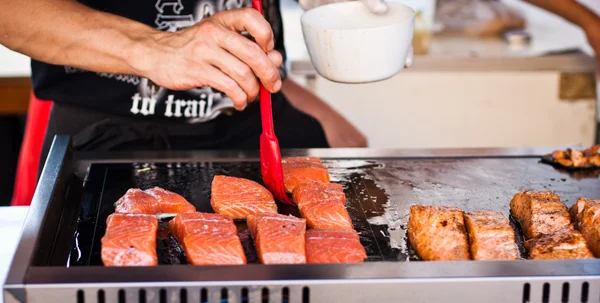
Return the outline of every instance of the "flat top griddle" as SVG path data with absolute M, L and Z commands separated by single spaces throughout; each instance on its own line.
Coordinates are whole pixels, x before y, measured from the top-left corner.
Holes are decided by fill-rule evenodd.
M 100 240 L 104 234 L 106 217 L 114 211 L 113 203 L 130 188 L 146 188 L 157 186 L 179 193 L 195 205 L 198 211 L 210 212 L 210 184 L 215 174 L 243 177 L 260 182 L 258 153 L 245 151 L 199 152 L 153 152 L 72 154 L 68 137 L 59 136 L 55 140 L 27 217 L 21 238 L 4 287 L 5 302 L 156 302 L 397 302 L 399 298 L 407 302 L 600 302 L 600 260 L 527 260 L 519 238 L 522 261 L 496 261 L 425 262 L 418 259 L 406 242 L 406 227 L 410 205 L 416 204 L 456 206 L 466 211 L 500 211 L 509 218 L 509 202 L 515 193 L 524 190 L 554 190 L 569 207 L 580 197 L 600 198 L 600 171 L 568 172 L 539 162 L 548 149 L 394 150 L 344 149 L 282 151 L 284 156 L 318 156 L 329 169 L 333 181 L 342 184 L 346 193 L 348 210 L 368 254 L 368 261 L 358 264 L 258 265 L 251 239 L 243 222 L 236 223 L 250 264 L 237 266 L 190 266 L 163 224 L 159 238 L 160 265 L 152 267 L 103 267 L 100 260 Z M 280 213 L 298 214 L 294 207 L 280 205 Z M 513 222 L 518 235 L 522 234 Z
M 341 160 L 323 160 L 332 177 L 332 181 L 343 185 L 348 200 L 347 208 L 368 256 L 367 262 L 386 261 L 415 261 L 419 258 L 406 242 L 406 227 L 410 205 L 416 204 L 456 206 L 466 211 L 501 211 L 509 219 L 509 201 L 518 191 L 550 189 L 558 194 L 569 207 L 580 197 L 600 198 L 600 186 L 597 178 L 574 179 L 570 174 L 561 172 L 550 166 L 540 163 L 539 159 L 451 159 L 391 160 Z M 68 266 L 102 266 L 100 252 L 101 246 L 100 241 L 105 231 L 107 217 L 114 212 L 114 203 L 130 188 L 146 189 L 157 186 L 179 193 L 191 202 L 200 212 L 213 212 L 210 203 L 211 181 L 216 174 L 246 178 L 261 183 L 259 162 L 190 162 L 179 163 L 93 164 L 89 170 L 84 187 L 83 204 Z M 159 265 L 188 264 L 175 239 L 169 234 L 167 220 L 161 220 L 158 236 L 158 247 Z M 240 237 L 249 263 L 259 264 L 252 241 L 244 221 L 236 221 Z M 510 219 L 518 237 L 517 241 L 522 258 L 526 258 L 522 235 L 517 223 Z M 280 213 L 299 216 L 297 208 L 278 203 Z

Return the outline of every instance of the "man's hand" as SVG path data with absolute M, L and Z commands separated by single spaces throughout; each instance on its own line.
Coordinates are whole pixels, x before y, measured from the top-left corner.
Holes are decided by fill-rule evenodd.
M 272 93 L 279 91 L 282 85 L 278 68 L 282 62 L 282 55 L 274 49 L 274 38 L 270 25 L 260 13 L 250 7 L 217 13 L 193 26 L 177 32 L 163 32 L 157 33 L 145 43 L 146 55 L 135 62 L 142 75 L 150 79 L 158 85 L 175 90 L 185 90 L 197 87 L 210 86 L 223 92 L 232 99 L 236 109 L 241 110 L 245 108 L 248 102 L 255 100 L 259 92 L 259 81 Z M 246 31 L 254 38 L 254 42 L 239 33 Z

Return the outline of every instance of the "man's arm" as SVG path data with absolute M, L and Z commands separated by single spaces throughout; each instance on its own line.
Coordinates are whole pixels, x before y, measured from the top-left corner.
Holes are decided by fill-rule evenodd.
M 72 66 L 92 71 L 136 75 L 148 78 L 157 84 L 170 89 L 182 90 L 208 85 L 224 92 L 231 98 L 238 109 L 245 107 L 246 103 L 254 100 L 260 88 L 256 76 L 272 92 L 278 91 L 282 85 L 277 68 L 281 63 L 281 55 L 274 50 L 273 34 L 269 24 L 259 13 L 251 9 L 241 9 L 219 13 L 193 26 L 175 33 L 162 32 L 132 20 L 92 9 L 73 0 L 1 0 L 0 5 L 0 44 L 37 60 L 52 64 Z M 247 30 L 255 39 L 255 43 L 238 33 Z
M 525 1 L 558 15 L 570 22 L 582 28 L 585 32 L 589 43 L 595 51 L 597 64 L 597 75 L 600 76 L 600 17 L 591 10 L 582 4 L 579 3 L 575 0 L 525 0 Z
M 556 14 L 564 18 L 570 22 L 583 28 L 586 28 L 594 25 L 594 23 L 598 22 L 599 17 L 588 8 L 574 0 L 525 0 L 525 1 L 537 6 L 548 11 Z

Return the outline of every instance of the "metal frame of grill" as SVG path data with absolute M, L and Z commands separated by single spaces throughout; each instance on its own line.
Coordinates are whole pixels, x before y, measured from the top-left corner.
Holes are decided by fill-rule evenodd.
M 75 302 L 80 303 L 99 302 L 211 302 L 399 302 L 539 302 L 600 302 L 600 260 L 505 261 L 429 262 L 370 262 L 362 264 L 298 265 L 259 265 L 201 267 L 181 265 L 131 268 L 81 267 L 65 267 L 43 266 L 66 251 L 56 251 L 53 244 L 67 240 L 56 234 L 57 226 L 74 223 L 80 201 L 68 197 L 76 196 L 90 163 L 120 163 L 167 161 L 177 162 L 196 161 L 236 161 L 258 159 L 258 154 L 238 151 L 89 153 L 72 154 L 69 137 L 57 136 L 54 141 L 26 220 L 18 247 L 4 286 L 4 302 Z M 284 151 L 285 155 L 317 156 L 326 159 L 505 157 L 538 157 L 551 149 L 401 150 L 337 149 Z

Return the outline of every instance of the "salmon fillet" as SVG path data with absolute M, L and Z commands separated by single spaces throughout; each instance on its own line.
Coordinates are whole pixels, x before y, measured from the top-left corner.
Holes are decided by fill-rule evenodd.
M 508 221 L 501 212 L 470 212 L 464 214 L 464 218 L 469 238 L 471 255 L 474 260 L 517 260 L 519 256 L 515 240 L 515 233 Z
M 335 201 L 345 205 L 346 201 L 346 196 L 343 190 L 342 185 L 335 183 L 326 183 L 315 181 L 310 181 L 297 186 L 292 193 L 293 200 L 297 203 L 299 201 L 304 204 L 311 202 L 314 202 L 328 200 Z
M 421 259 L 433 261 L 466 260 L 470 259 L 468 242 L 463 217 L 463 212 L 460 208 L 441 206 L 429 206 L 413 205 L 410 209 L 410 215 L 408 223 L 408 236 L 409 242 Z
M 367 257 L 366 252 L 360 241 L 359 237 L 355 230 L 345 229 L 311 229 L 306 231 L 306 255 L 307 263 L 362 263 Z
M 158 220 L 154 215 L 136 214 L 127 214 L 113 213 L 107 219 L 107 226 L 105 234 L 101 240 L 101 255 L 102 261 L 105 266 L 154 266 L 158 264 L 158 259 L 156 249 L 156 237 L 158 229 Z
M 516 194 L 510 202 L 510 207 L 512 215 L 519 221 L 525 235 L 526 239 L 532 239 L 544 234 L 552 234 L 563 229 L 573 229 L 568 210 L 565 204 L 561 202 L 559 196 L 550 191 L 524 191 Z
M 245 219 L 248 215 L 253 214 L 268 213 L 277 214 L 277 206 L 272 194 L 266 188 L 255 182 L 247 179 L 218 175 L 213 178 L 212 185 L 211 204 L 214 211 L 231 219 Z
M 306 263 L 305 248 L 305 242 L 306 220 L 291 216 L 270 214 L 262 215 L 248 215 L 247 220 L 248 227 L 255 242 L 256 250 L 262 264 L 302 264 Z
M 353 229 L 352 221 L 344 205 L 346 198 L 341 185 L 332 183 L 324 183 L 313 181 L 312 182 L 304 183 L 296 187 L 292 195 L 293 199 L 297 205 L 302 217 L 306 219 L 307 225 L 311 228 L 327 229 L 332 228 Z
M 582 234 L 578 231 L 573 229 L 566 228 L 551 234 L 541 235 L 525 242 L 525 246 L 529 252 L 529 259 L 535 260 L 552 259 L 589 259 L 594 258 L 593 254 L 588 248 L 585 240 Z
M 246 264 L 246 259 L 242 245 L 237 233 L 237 229 L 232 219 L 230 219 L 218 214 L 196 212 L 177 215 L 174 219 L 169 222 L 169 229 L 183 249 L 189 262 L 194 265 L 233 265 Z
M 303 183 L 313 181 L 317 181 L 326 183 L 330 182 L 330 177 L 327 168 L 322 163 L 320 159 L 315 157 L 293 157 L 282 159 L 282 164 L 284 176 L 284 185 L 285 189 L 288 193 L 292 193 L 295 187 Z
M 600 218 L 600 200 L 593 200 L 580 197 L 570 210 L 571 217 L 574 223 L 576 229 L 580 231 L 587 243 L 589 248 L 596 257 L 600 257 L 600 221 L 597 219 Z
M 188 213 L 196 211 L 195 207 L 180 195 L 170 191 L 157 187 L 154 188 L 143 190 L 135 188 L 128 190 L 125 195 L 120 198 L 115 204 L 116 209 L 115 212 L 119 213 L 148 214 L 155 215 L 159 217 L 171 217 L 181 213 Z

